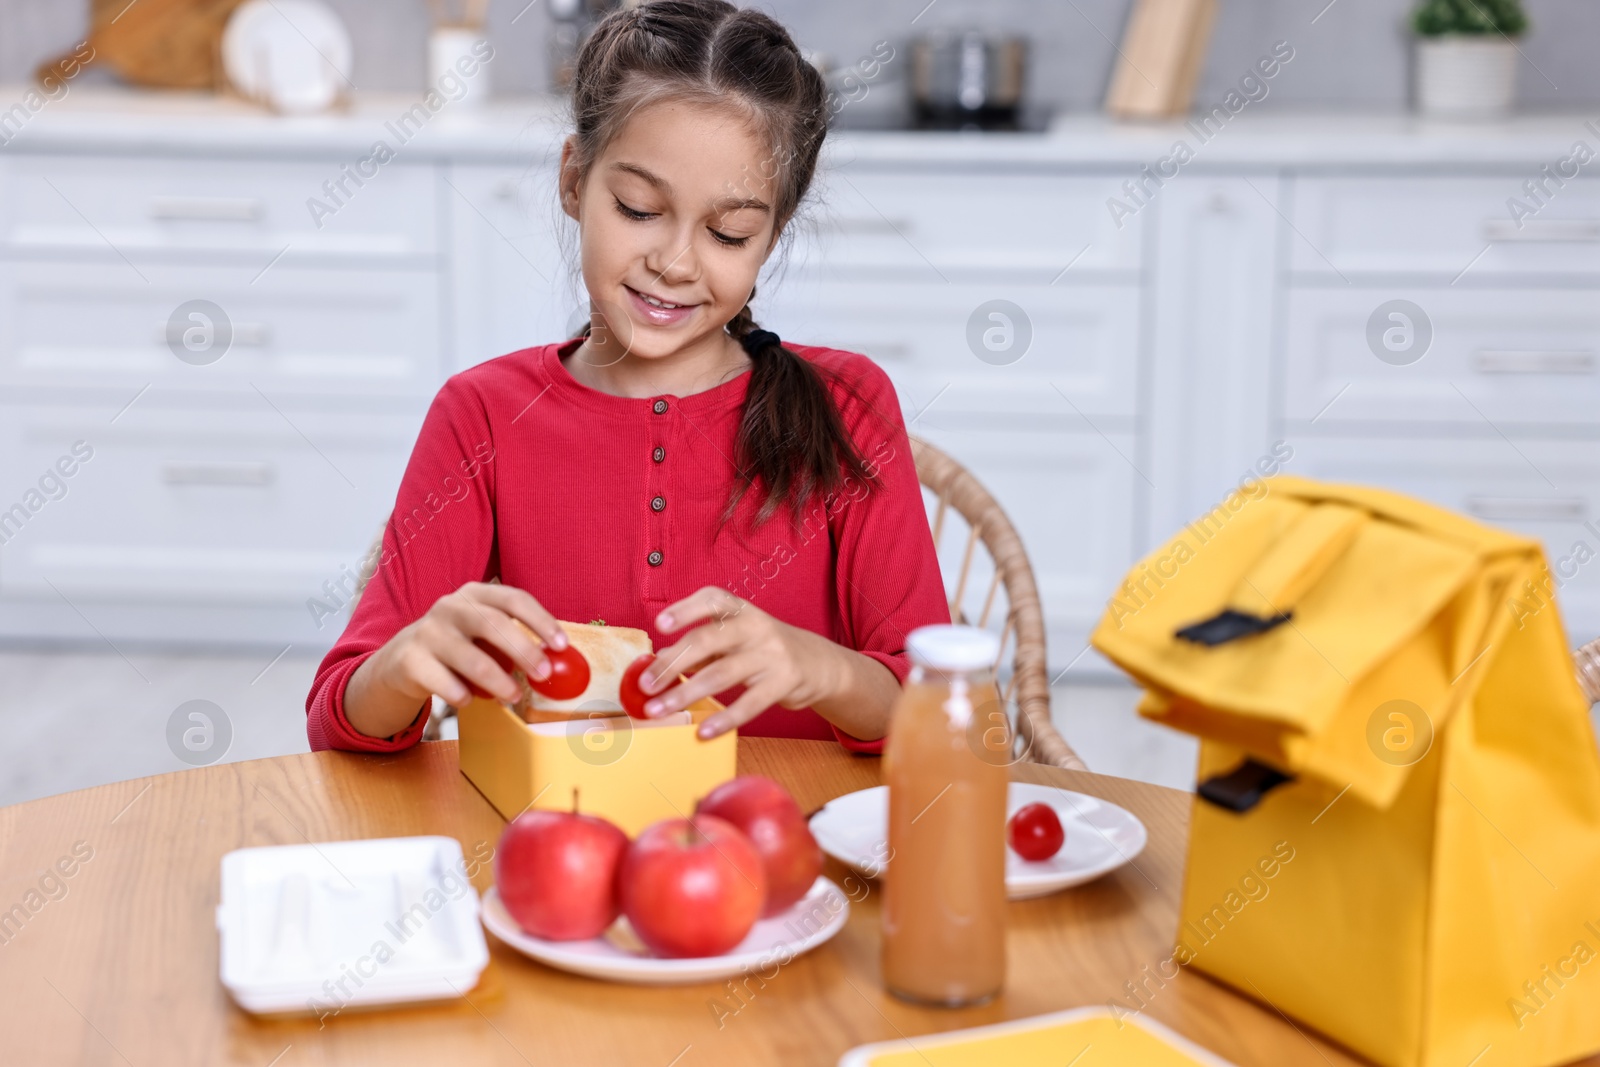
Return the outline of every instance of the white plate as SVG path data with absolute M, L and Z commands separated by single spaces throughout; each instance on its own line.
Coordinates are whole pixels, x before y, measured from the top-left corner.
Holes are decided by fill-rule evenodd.
M 1042 802 L 1054 809 L 1062 823 L 1066 839 L 1058 854 L 1043 862 L 1026 862 L 1008 847 L 1006 851 L 1006 881 L 1009 900 L 1034 898 L 1091 881 L 1131 861 L 1147 843 L 1147 830 L 1136 816 L 1115 804 L 1081 793 L 1036 784 L 1012 782 L 1008 787 L 1007 816 L 1029 803 Z M 881 872 L 886 851 L 888 787 L 880 786 L 840 796 L 811 816 L 810 827 L 820 846 L 829 855 L 860 872 L 875 877 Z
M 484 896 L 481 914 L 483 923 L 498 939 L 549 966 L 590 977 L 628 983 L 660 985 L 702 982 L 737 976 L 753 969 L 764 970 L 784 963 L 828 941 L 845 925 L 850 905 L 842 890 L 826 877 L 819 877 L 806 896 L 782 914 L 758 921 L 744 940 L 731 951 L 719 956 L 692 958 L 658 958 L 649 955 L 623 917 L 602 937 L 580 941 L 551 942 L 525 933 L 512 919 L 493 888 Z
M 248 0 L 233 11 L 224 30 L 221 47 L 224 68 L 231 83 L 244 96 L 286 113 L 313 113 L 327 109 L 349 84 L 353 50 L 350 36 L 335 11 L 320 0 Z

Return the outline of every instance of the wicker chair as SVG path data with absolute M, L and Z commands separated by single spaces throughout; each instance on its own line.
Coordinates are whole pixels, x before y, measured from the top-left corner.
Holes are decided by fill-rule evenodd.
M 994 569 L 976 625 L 987 626 L 1001 588 L 1006 593 L 1007 613 L 995 675 L 1005 679 L 1004 703 L 1016 707 L 1017 754 L 1030 761 L 1070 769 L 1086 770 L 1085 764 L 1054 727 L 1051 720 L 1044 620 L 1035 581 L 1022 543 L 1000 505 L 972 474 L 947 454 L 915 436 L 911 440 L 919 480 L 937 502 L 932 522 L 933 539 L 937 549 L 951 510 L 967 525 L 967 539 L 962 549 L 960 569 L 949 598 L 951 619 L 971 623 L 963 607 L 977 547 L 981 543 Z M 439 740 L 442 722 L 455 712 L 436 697 L 423 740 Z M 1009 675 L 1003 670 L 1007 646 L 1015 640 Z M 351 602 L 351 612 L 365 587 L 363 579 Z
M 1002 587 L 1008 603 L 996 675 L 1003 678 L 1007 646 L 1014 640 L 1015 648 L 1003 695 L 1007 706 L 1015 705 L 1018 754 L 1033 762 L 1081 771 L 1088 768 L 1055 728 L 1051 719 L 1045 626 L 1036 583 L 1024 547 L 1001 506 L 971 473 L 947 454 L 915 436 L 911 440 L 919 480 L 937 501 L 931 524 L 934 543 L 938 549 L 952 510 L 965 522 L 967 533 L 954 586 L 948 594 L 952 620 L 987 627 Z M 965 608 L 976 549 L 981 542 L 993 568 L 977 619 L 970 619 Z
M 1600 639 L 1595 639 L 1576 650 L 1573 655 L 1580 687 L 1592 705 L 1600 700 Z

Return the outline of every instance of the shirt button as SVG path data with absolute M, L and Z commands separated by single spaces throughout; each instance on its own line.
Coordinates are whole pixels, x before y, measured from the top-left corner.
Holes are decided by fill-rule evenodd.
M 660 566 L 663 561 L 663 554 L 658 550 L 650 552 L 646 559 L 650 566 Z
M 659 399 L 654 402 L 652 409 L 655 414 L 664 414 L 668 409 L 668 402 L 664 399 Z
M 658 495 L 651 500 L 650 506 L 653 511 L 660 512 L 664 510 L 666 502 L 663 496 Z
M 658 446 L 653 449 L 652 455 L 653 461 L 659 463 L 664 460 L 665 452 L 664 447 Z

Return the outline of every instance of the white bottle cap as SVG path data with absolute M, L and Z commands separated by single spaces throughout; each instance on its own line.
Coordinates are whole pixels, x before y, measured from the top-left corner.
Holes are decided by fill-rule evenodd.
M 941 670 L 956 671 L 970 671 L 993 668 L 1000 652 L 999 637 L 988 630 L 962 625 L 931 625 L 914 629 L 907 639 L 907 649 L 914 662 Z

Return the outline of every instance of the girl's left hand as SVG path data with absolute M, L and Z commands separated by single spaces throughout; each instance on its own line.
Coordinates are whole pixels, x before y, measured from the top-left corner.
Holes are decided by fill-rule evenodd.
M 655 623 L 662 634 L 688 629 L 676 642 L 659 652 L 639 680 L 647 699 L 645 712 L 650 718 L 679 711 L 698 700 L 740 685 L 746 689 L 731 705 L 703 721 L 697 735 L 709 739 L 749 721 L 774 704 L 793 709 L 811 706 L 831 694 L 837 669 L 836 646 L 825 638 L 782 622 L 723 588 L 708 586 L 662 610 Z M 692 672 L 686 681 L 657 694 L 674 677 Z

